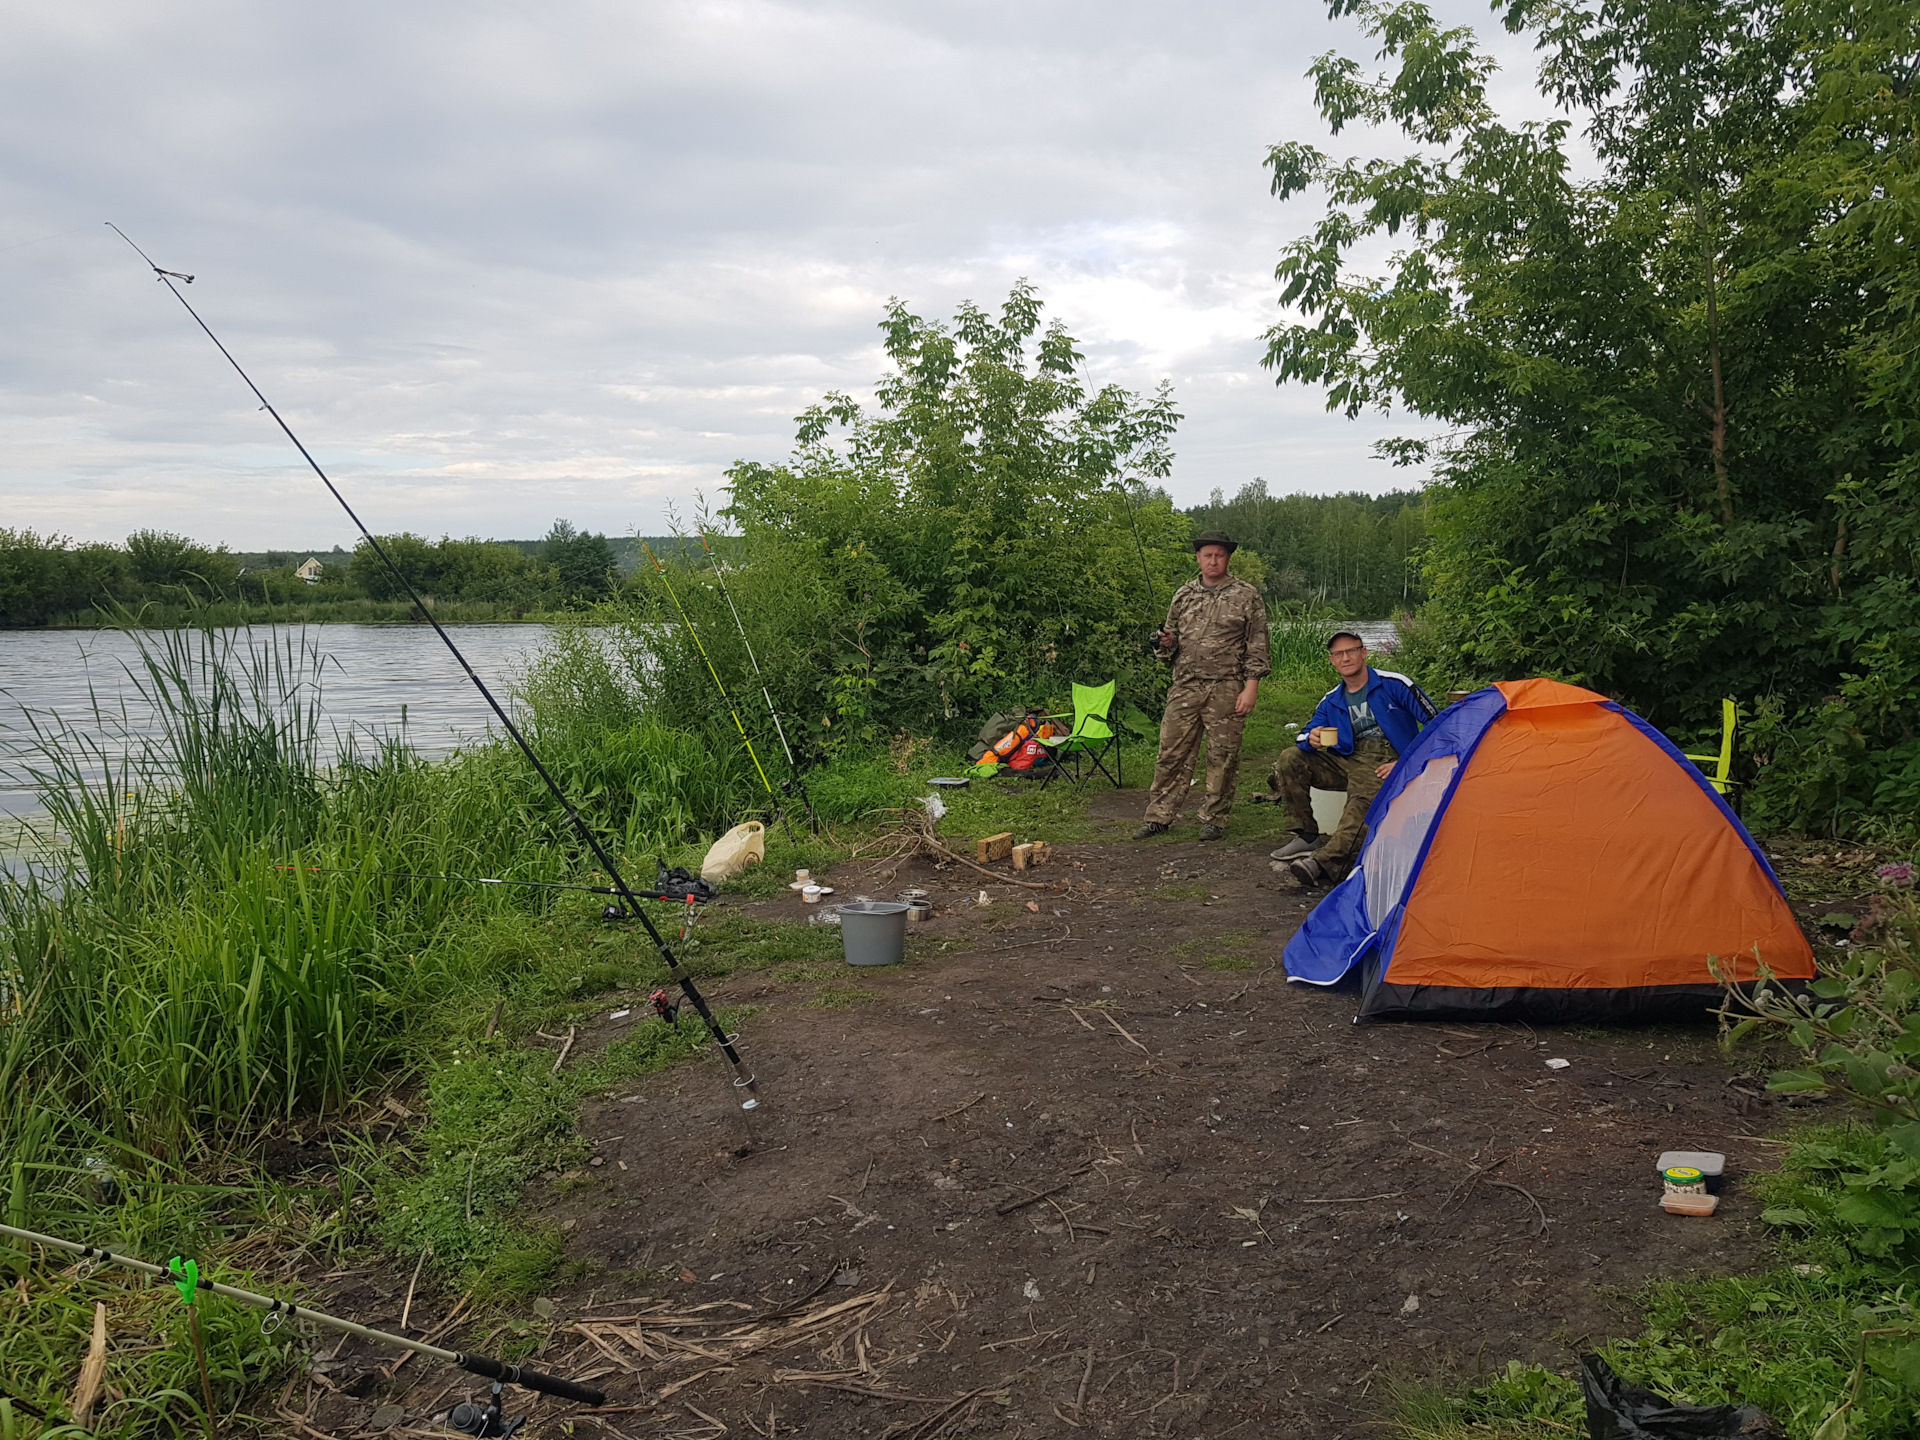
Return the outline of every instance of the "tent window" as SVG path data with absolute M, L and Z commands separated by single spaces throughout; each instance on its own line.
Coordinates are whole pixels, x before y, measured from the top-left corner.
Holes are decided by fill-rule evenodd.
M 1366 853 L 1364 864 L 1369 927 L 1377 932 L 1402 900 L 1416 859 L 1435 821 L 1460 759 L 1454 755 L 1442 755 L 1430 759 L 1420 774 L 1393 799 Z

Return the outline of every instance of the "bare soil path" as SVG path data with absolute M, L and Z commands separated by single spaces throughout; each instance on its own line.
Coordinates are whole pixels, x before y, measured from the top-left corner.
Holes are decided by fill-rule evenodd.
M 613 1409 L 568 1412 L 576 1434 L 870 1436 L 1343 1436 L 1381 1433 L 1386 1375 L 1470 1371 L 1518 1356 L 1564 1364 L 1573 1348 L 1634 1326 L 1617 1292 L 1655 1276 L 1746 1269 L 1763 1263 L 1756 1206 L 1736 1177 L 1770 1165 L 1765 1099 L 1717 1055 L 1710 1029 L 1534 1029 L 1499 1025 L 1354 1025 L 1352 998 L 1286 985 L 1277 958 L 1307 903 L 1269 878 L 1263 847 L 1194 843 L 1190 831 L 1157 843 L 1066 845 L 1036 878 L 1070 881 L 1068 891 L 1019 891 L 953 866 L 845 867 L 831 877 L 844 895 L 925 886 L 941 908 L 897 969 L 847 972 L 873 999 L 823 1006 L 812 988 L 736 981 L 724 999 L 758 1007 L 744 1034 L 766 1103 L 744 1120 L 718 1063 L 683 1067 L 583 1111 L 597 1164 L 535 1201 L 597 1273 L 559 1301 L 583 1323 L 559 1334 L 542 1362 L 563 1373 L 598 1370 Z M 1658 1209 L 1653 1157 L 1667 1147 L 1726 1150 L 1735 1180 L 1715 1219 L 1674 1219 Z M 750 904 L 752 914 L 804 919 L 797 897 Z

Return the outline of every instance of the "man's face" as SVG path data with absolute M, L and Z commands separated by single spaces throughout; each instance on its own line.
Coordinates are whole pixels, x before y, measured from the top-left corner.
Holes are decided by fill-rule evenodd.
M 1343 635 L 1330 647 L 1329 657 L 1337 672 L 1345 680 L 1350 680 L 1362 674 L 1366 670 L 1368 653 L 1363 643 Z
M 1203 582 L 1209 585 L 1218 584 L 1227 573 L 1231 553 L 1223 546 L 1210 544 L 1200 548 L 1195 556 Z

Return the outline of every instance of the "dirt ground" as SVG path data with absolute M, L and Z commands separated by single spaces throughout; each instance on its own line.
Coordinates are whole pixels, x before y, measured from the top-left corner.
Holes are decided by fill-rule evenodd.
M 535 1364 L 606 1388 L 602 1411 L 537 1402 L 531 1434 L 894 1437 L 1180 1436 L 1372 1436 L 1386 1433 L 1388 1376 L 1466 1376 L 1516 1357 L 1565 1366 L 1577 1348 L 1638 1327 L 1622 1293 L 1653 1277 L 1752 1269 L 1766 1261 L 1747 1175 L 1771 1166 L 1779 1124 L 1759 1080 L 1719 1058 L 1711 1029 L 1354 1023 L 1354 997 L 1287 985 L 1279 953 L 1311 901 L 1269 876 L 1263 845 L 1198 844 L 1190 824 L 1160 842 L 1128 844 L 1132 797 L 1110 797 L 1102 843 L 1063 846 L 1035 877 L 1070 888 L 1024 891 L 954 866 L 844 866 L 830 877 L 842 897 L 932 890 L 937 918 L 914 930 L 905 966 L 847 973 L 872 999 L 821 1005 L 818 988 L 735 978 L 717 998 L 757 1007 L 741 1035 L 764 1103 L 745 1117 L 718 1059 L 676 1069 L 583 1110 L 596 1163 L 565 1191 L 534 1198 L 595 1276 L 554 1299 L 566 1327 Z M 1655 1155 L 1671 1147 L 1726 1151 L 1731 1179 L 1714 1219 L 1678 1219 L 1659 1210 Z M 333 1435 L 432 1425 L 469 1382 L 447 1370 L 422 1376 L 397 1414 L 343 1394 L 312 1418 Z M 758 917 L 804 919 L 798 897 L 742 903 Z M 605 1044 L 634 1019 L 580 1041 Z

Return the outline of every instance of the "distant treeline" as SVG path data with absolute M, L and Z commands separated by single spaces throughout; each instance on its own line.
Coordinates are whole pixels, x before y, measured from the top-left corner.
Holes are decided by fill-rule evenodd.
M 0 528 L 0 627 L 94 623 L 123 609 L 157 623 L 174 623 L 196 613 L 224 616 L 244 610 L 288 611 L 307 619 L 399 619 L 410 609 L 401 588 L 365 542 L 352 551 L 272 551 L 246 555 L 153 529 L 136 532 L 122 544 L 72 542 L 63 537 Z M 382 543 L 437 613 L 465 612 L 467 618 L 499 619 L 564 610 L 607 598 L 618 590 L 639 554 L 638 539 L 611 540 L 559 520 L 541 541 L 500 541 L 444 537 L 436 542 L 409 533 L 382 537 Z M 308 558 L 319 561 L 318 574 L 298 573 Z M 651 541 L 657 552 L 680 541 Z
M 1264 568 L 1264 584 L 1270 604 L 1338 608 L 1357 618 L 1382 618 L 1418 607 L 1425 598 L 1419 556 L 1427 534 L 1426 498 L 1419 491 L 1397 491 L 1373 497 L 1362 493 L 1271 496 L 1263 479 L 1254 479 L 1229 500 L 1216 488 L 1208 504 L 1188 510 L 1196 532 L 1218 528 L 1233 537 L 1242 547 L 1256 551 Z

